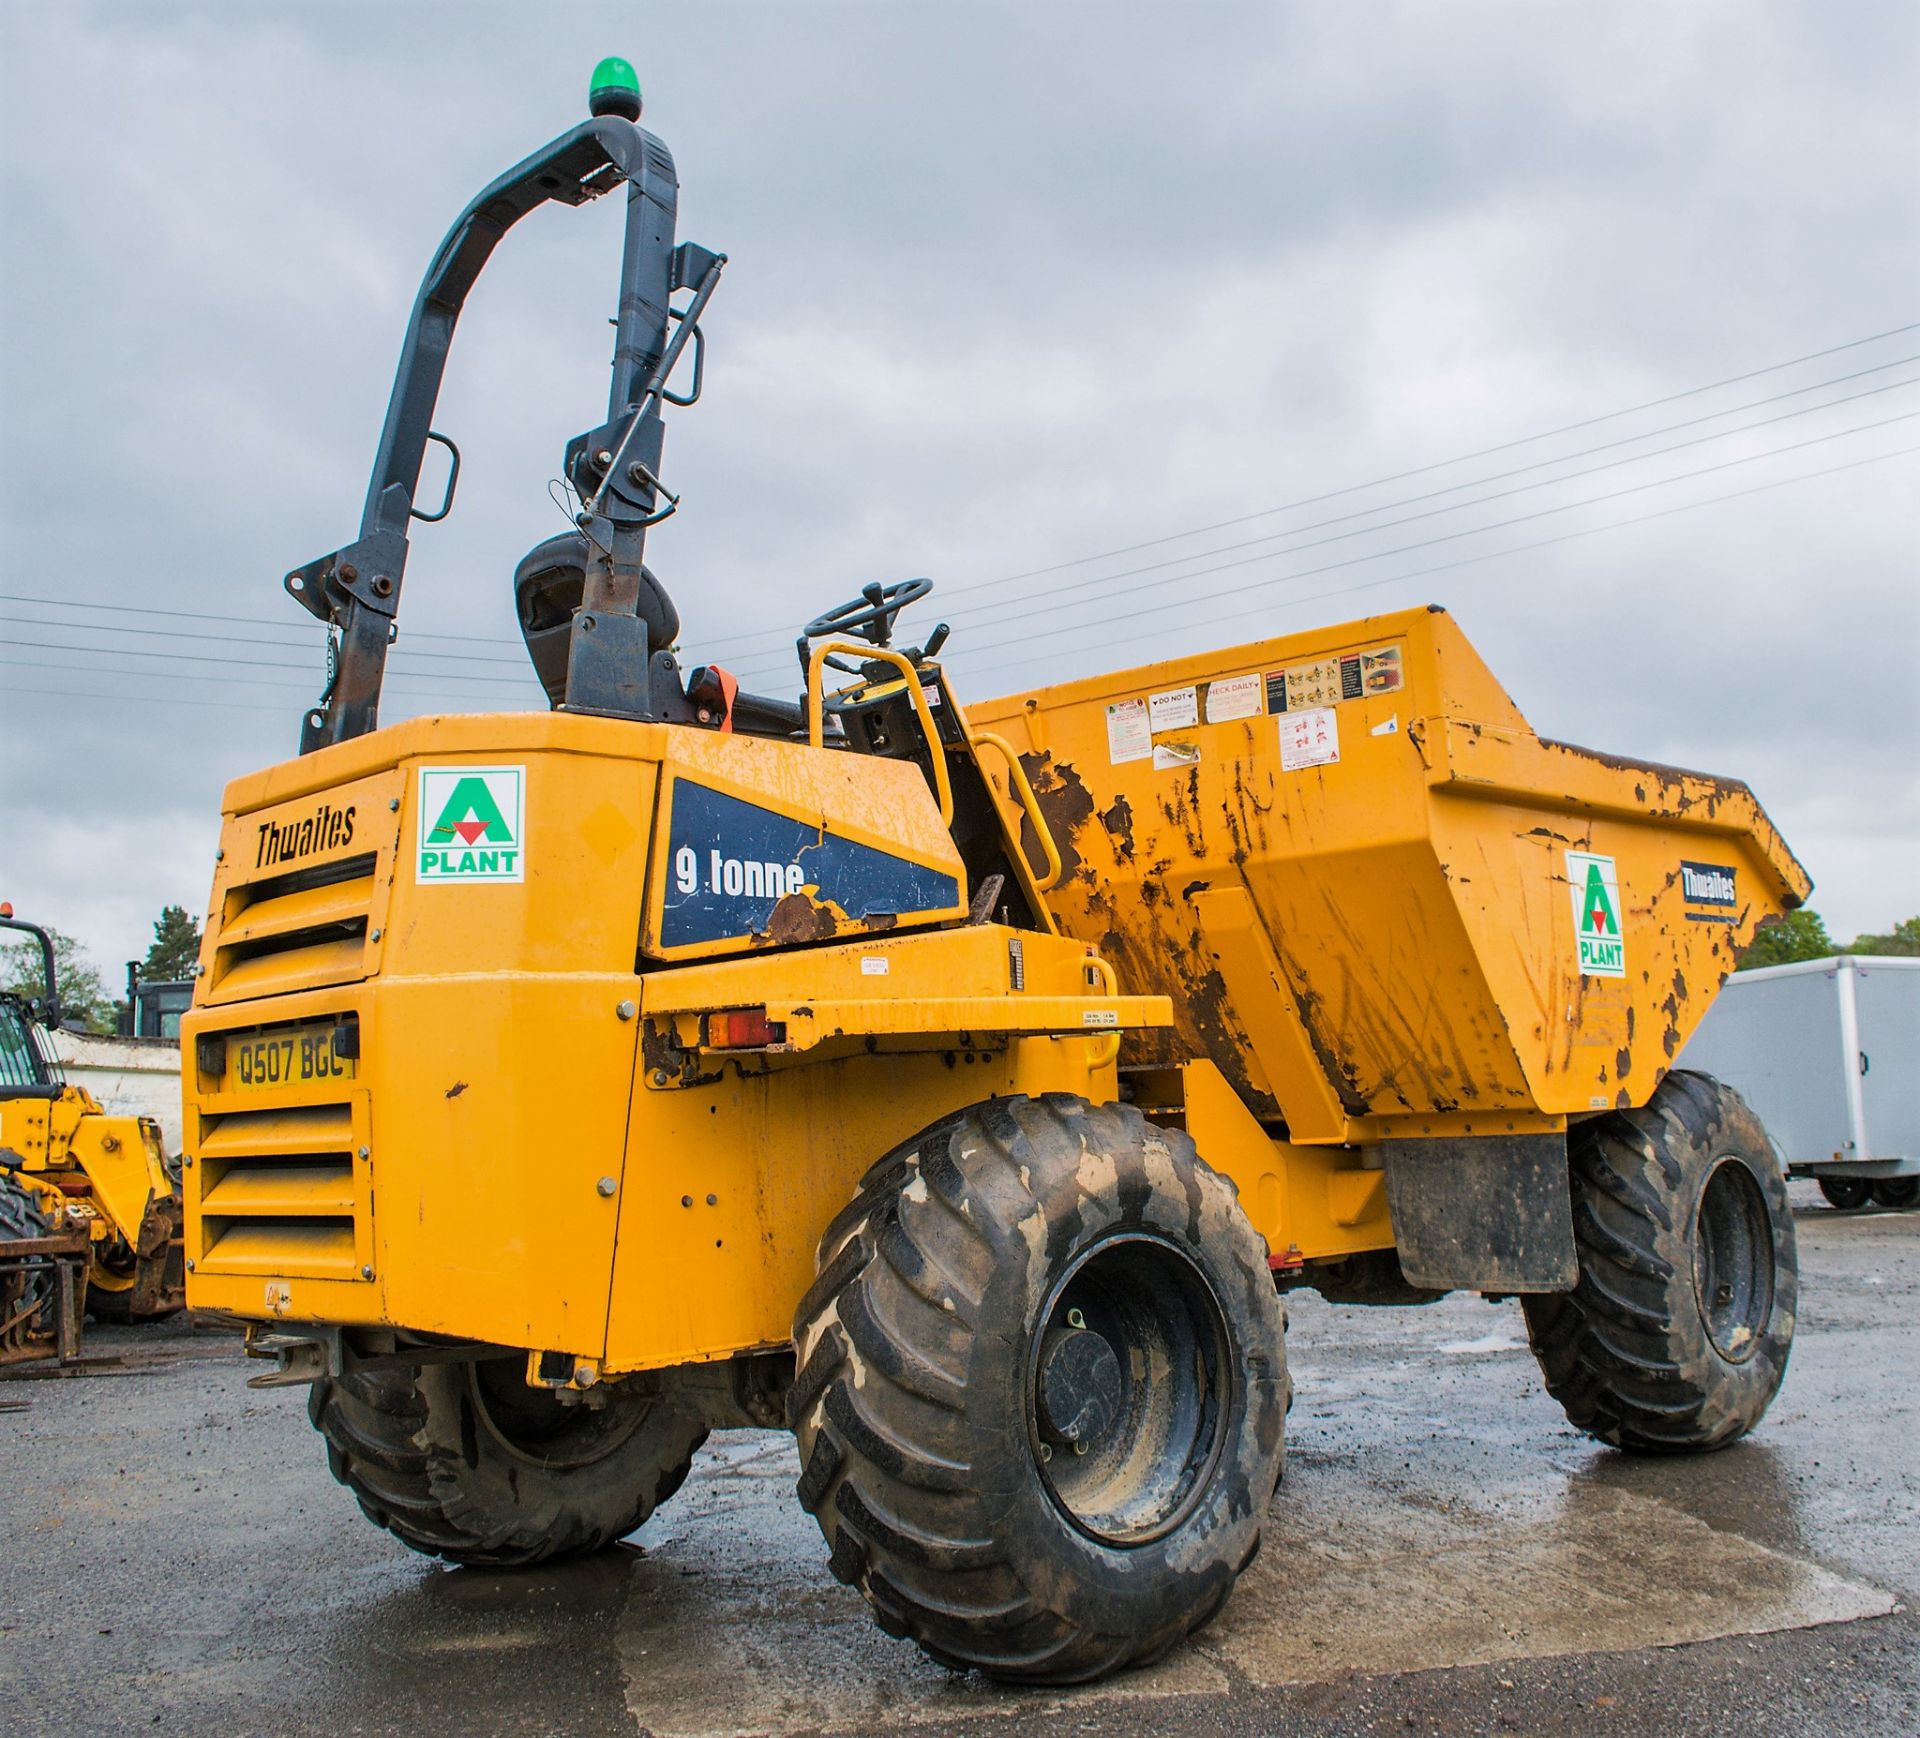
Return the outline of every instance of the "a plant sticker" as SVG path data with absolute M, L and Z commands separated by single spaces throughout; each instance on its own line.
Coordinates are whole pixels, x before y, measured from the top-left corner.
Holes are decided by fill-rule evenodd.
M 524 881 L 525 767 L 463 767 L 419 769 L 417 879 L 421 882 L 518 883 Z
M 1609 856 L 1568 851 L 1566 855 L 1567 875 L 1573 909 L 1579 971 L 1584 975 L 1621 978 L 1626 977 L 1621 919 L 1621 908 L 1615 860 Z

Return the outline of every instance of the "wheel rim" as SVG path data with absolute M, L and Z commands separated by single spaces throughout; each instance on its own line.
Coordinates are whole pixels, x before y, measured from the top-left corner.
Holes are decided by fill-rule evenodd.
M 1736 1158 L 1723 1158 L 1709 1175 L 1697 1209 L 1694 1242 L 1694 1275 L 1700 1310 L 1713 1346 L 1730 1362 L 1743 1362 L 1754 1354 L 1772 1310 L 1774 1271 L 1772 1230 L 1764 1195 L 1750 1168 Z
M 1026 1401 L 1029 1439 L 1037 1471 L 1052 1500 L 1079 1531 L 1104 1544 L 1141 1545 L 1177 1529 L 1199 1500 L 1225 1441 L 1230 1358 L 1225 1315 L 1204 1275 L 1183 1251 L 1159 1237 L 1135 1233 L 1106 1240 L 1083 1252 L 1057 1280 L 1042 1310 L 1030 1349 Z
M 551 1392 L 530 1387 L 524 1380 L 524 1364 L 516 1358 L 471 1364 L 469 1388 L 480 1424 L 508 1455 L 541 1468 L 561 1470 L 592 1465 L 619 1449 L 637 1429 L 649 1408 L 622 1403 L 615 1395 L 599 1406 L 563 1403 Z

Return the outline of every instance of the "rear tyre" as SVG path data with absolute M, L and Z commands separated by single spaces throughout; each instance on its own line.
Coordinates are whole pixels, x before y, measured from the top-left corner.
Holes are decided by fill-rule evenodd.
M 1532 1344 L 1550 1391 L 1576 1426 L 1617 1447 L 1649 1453 L 1717 1449 L 1754 1428 L 1779 1388 L 1791 1348 L 1797 1300 L 1797 1249 L 1784 1180 L 1759 1121 L 1734 1091 L 1704 1075 L 1682 1071 L 1667 1076 L 1645 1109 L 1610 1114 L 1580 1126 L 1569 1141 L 1579 1278 L 1574 1292 L 1523 1299 Z
M 1879 1206 L 1894 1210 L 1908 1210 L 1920 1202 L 1920 1176 L 1909 1176 L 1875 1180 L 1871 1187 L 1872 1197 Z
M 500 1568 L 528 1566 L 591 1553 L 634 1530 L 681 1485 L 706 1431 L 698 1422 L 656 1401 L 609 1389 L 604 1405 L 567 1404 L 523 1381 L 523 1358 L 358 1371 L 312 1384 L 309 1417 L 326 1440 L 330 1470 L 355 1496 L 365 1514 L 416 1551 L 466 1565 Z
M 0 1345 L 17 1352 L 33 1338 L 51 1338 L 55 1329 L 55 1277 L 48 1269 L 38 1268 L 26 1271 L 0 1273 Z M 46 1238 L 54 1234 L 52 1223 L 34 1197 L 9 1175 L 0 1172 L 0 1250 L 9 1241 Z
M 1866 1204 L 1872 1193 L 1872 1184 L 1864 1179 L 1828 1176 L 1816 1179 L 1821 1193 L 1832 1207 L 1845 1211 L 1856 1210 Z
M 833 1574 L 861 1591 L 888 1633 L 912 1638 L 939 1663 L 1009 1681 L 1074 1684 L 1152 1660 L 1213 1615 L 1253 1556 L 1280 1469 L 1288 1391 L 1282 1314 L 1261 1238 L 1239 1208 L 1232 1185 L 1204 1164 L 1185 1135 L 1151 1126 L 1134 1110 L 1052 1095 L 982 1104 L 936 1125 L 877 1164 L 819 1244 L 819 1276 L 796 1312 L 797 1379 L 788 1403 L 803 1468 L 797 1493 L 828 1539 Z

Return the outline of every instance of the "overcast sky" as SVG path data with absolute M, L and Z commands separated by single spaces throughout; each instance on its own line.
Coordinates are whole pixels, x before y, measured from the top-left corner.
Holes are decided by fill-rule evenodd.
M 1747 778 L 1817 880 L 1814 903 L 1842 939 L 1920 910 L 1920 605 L 1919 330 L 1920 194 L 1920 5 L 962 5 L 130 5 L 5 1 L 0 76 L 0 897 L 82 938 L 111 983 L 167 901 L 204 909 L 224 781 L 288 754 L 320 678 L 320 631 L 278 589 L 282 571 L 351 540 L 411 296 L 445 226 L 485 181 L 579 117 L 596 59 L 629 56 L 682 177 L 681 233 L 732 256 L 711 314 L 707 395 L 668 424 L 667 479 L 686 504 L 648 549 L 682 609 L 689 659 L 730 661 L 755 686 L 790 692 L 795 625 L 874 578 L 932 575 L 961 693 L 979 696 L 1432 600 L 1447 604 L 1542 734 Z M 467 309 L 437 419 L 467 455 L 454 518 L 416 534 L 386 715 L 541 704 L 515 639 L 508 581 L 520 553 L 564 524 L 548 493 L 566 439 L 603 416 L 621 202 L 534 216 L 502 246 Z M 1008 577 L 1157 539 L 1153 547 L 1006 584 Z

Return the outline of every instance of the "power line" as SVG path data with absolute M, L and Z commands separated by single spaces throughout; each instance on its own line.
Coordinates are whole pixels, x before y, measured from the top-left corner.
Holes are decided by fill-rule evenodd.
M 258 645 L 278 649 L 298 650 L 311 648 L 315 643 L 311 637 L 303 640 L 275 639 L 101 623 L 78 623 L 0 613 L 0 619 L 22 625 L 98 633 L 117 633 L 153 638 L 182 639 L 231 645 Z M 522 663 L 525 659 L 491 658 L 473 654 L 416 652 L 394 643 L 392 655 L 445 662 L 505 665 Z
M 1484 534 L 1704 476 L 1914 419 L 1920 412 L 1911 412 L 1873 423 L 1838 430 L 1756 454 L 1752 454 L 1505 519 L 1291 573 L 1259 579 L 1241 585 L 1213 589 L 1206 595 L 1217 599 L 1265 587 L 1281 585 L 1381 559 Z M 1272 559 L 1272 551 L 1179 576 L 1182 582 Z M 1185 598 L 1132 611 L 1104 614 L 1104 622 L 1134 620 L 1191 602 Z M 980 652 L 1020 643 L 1021 635 L 1011 639 L 977 643 L 966 648 L 970 652 Z
M 112 678 L 117 682 L 163 682 L 167 680 L 166 672 L 143 669 L 127 670 L 93 664 L 82 664 L 46 659 L 18 659 L 0 656 L 0 665 L 33 670 L 54 670 Z M 270 678 L 248 677 L 222 677 L 221 682 L 233 687 L 250 687 L 278 694 L 312 695 L 317 684 L 283 682 Z M 397 691 L 413 680 L 406 672 L 399 672 L 391 678 L 391 687 Z M 420 698 L 450 697 L 435 689 Z M 108 655 L 94 653 L 90 648 L 87 656 Z M 486 697 L 468 696 L 477 702 Z
M 1350 528 L 1335 535 L 1281 549 L 1269 549 L 1255 559 L 1271 559 L 1387 531 L 1452 512 L 1458 512 L 1725 439 L 1877 395 L 1919 384 L 1920 380 L 1904 379 L 1711 434 L 1693 437 L 1647 453 L 1623 456 L 1588 468 L 1374 524 Z M 1098 588 L 1102 599 L 1130 595 L 1149 586 L 1121 586 L 1116 582 L 1267 544 L 1366 515 L 1344 515 L 1325 521 L 1111 573 L 1053 590 L 1045 601 L 1027 607 L 1018 603 L 980 606 L 986 612 L 981 626 L 1016 612 L 1027 620 L 1082 606 L 1072 601 L 1074 594 Z M 767 663 L 765 654 L 743 656 L 739 674 L 753 676 L 780 667 L 783 657 Z M 1168 576 L 1169 581 L 1181 582 L 1239 564 L 1229 563 Z M 946 613 L 952 621 L 963 620 L 971 612 L 964 608 Z
M 317 675 L 309 664 L 282 663 L 255 659 L 238 659 L 170 651 L 152 652 L 129 648 L 112 648 L 70 643 L 15 640 L 13 644 L 19 647 L 82 652 L 99 656 L 217 664 L 244 668 L 293 670 Z M 508 678 L 446 672 L 403 672 L 413 681 L 450 681 L 521 687 L 533 678 L 530 670 L 525 677 Z
M 1447 562 L 1332 587 L 1321 592 L 1263 603 L 1195 619 L 1186 625 L 1198 627 L 1344 596 L 1356 591 L 1421 578 L 1625 528 L 1823 478 L 1920 453 L 1920 444 L 1869 456 L 1808 473 L 1782 478 L 1638 515 L 1498 549 L 1479 552 Z M 1039 653 L 1007 662 L 1002 668 L 1015 669 L 1051 658 L 1057 661 L 1057 654 Z M 1117 640 L 1079 641 L 1080 650 L 1124 643 L 1136 636 L 1128 634 Z
M 129 604 L 0 592 L 0 601 L 83 610 L 154 615 L 170 618 L 279 627 L 295 625 L 282 618 L 262 618 L 219 612 L 203 612 Z M 518 641 L 500 636 L 475 636 L 408 630 L 410 637 L 437 641 L 464 642 L 503 646 L 516 646 Z
M 1360 483 L 1192 529 L 1006 577 L 1010 580 L 1037 577 L 1089 562 L 1131 553 L 1170 541 L 1232 526 L 1444 469 L 1477 458 L 1486 457 L 1680 401 L 1920 329 L 1920 322 L 1914 322 L 1744 373 L 1544 431 Z
M 1719 389 L 1919 329 L 1919 322 L 1784 362 L 1554 429 L 1353 485 L 1302 498 L 1265 509 L 1086 556 L 955 588 L 970 596 L 1013 583 L 1136 552 L 1340 498 L 1394 482 L 1402 481 L 1611 421 Z M 1501 473 L 1368 509 L 1346 517 L 1358 517 L 1493 481 L 1600 452 L 1770 404 L 1827 386 L 1847 383 L 1920 358 L 1902 357 L 1859 371 L 1633 435 Z M 735 642 L 743 658 L 752 655 L 744 649 L 759 640 L 777 638 L 777 632 L 760 632 Z M 951 615 L 970 613 L 965 605 Z M 1271 536 L 1293 535 L 1285 531 Z

